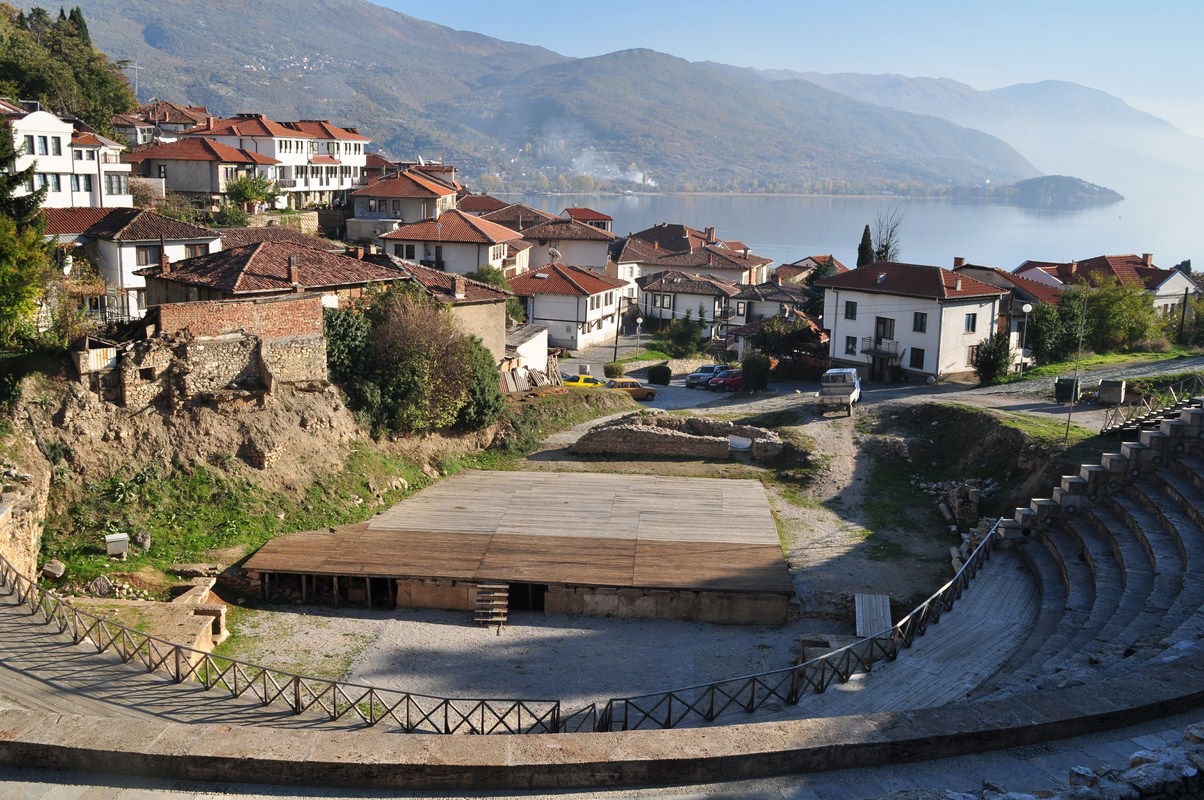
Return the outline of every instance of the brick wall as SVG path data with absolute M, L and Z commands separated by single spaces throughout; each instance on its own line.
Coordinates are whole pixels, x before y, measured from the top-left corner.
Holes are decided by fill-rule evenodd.
M 157 307 L 160 336 L 168 336 L 186 329 L 198 337 L 222 335 L 241 331 L 265 340 L 287 337 L 322 335 L 322 297 L 312 294 L 300 294 L 252 300 L 205 301 L 167 304 Z

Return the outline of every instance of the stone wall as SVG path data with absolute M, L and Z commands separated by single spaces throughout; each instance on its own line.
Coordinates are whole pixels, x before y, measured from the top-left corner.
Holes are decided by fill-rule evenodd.
M 197 338 L 185 341 L 177 352 L 183 362 L 180 371 L 184 396 L 193 396 L 201 393 L 230 388 L 250 390 L 264 388 L 260 366 L 259 339 L 239 334 L 227 334 L 222 336 Z
M 787 621 L 788 599 L 785 595 L 696 591 L 690 590 L 550 586 L 545 596 L 545 609 L 547 613 L 628 618 L 673 619 L 701 621 L 730 624 L 756 624 L 781 625 Z
M 413 578 L 397 580 L 397 606 L 404 608 L 423 608 L 453 610 L 474 610 L 477 591 L 476 584 L 458 581 L 434 579 Z
M 288 227 L 309 235 L 317 235 L 319 231 L 319 213 L 315 210 L 284 214 L 262 213 L 251 215 L 248 222 L 248 227 L 269 227 L 273 226 Z
M 632 455 L 685 458 L 726 459 L 731 453 L 730 436 L 749 438 L 752 443 L 748 454 L 756 461 L 770 460 L 781 453 L 784 444 L 777 434 L 766 429 L 698 417 L 679 417 L 666 414 L 653 414 L 638 412 L 595 427 L 586 432 L 571 448 L 574 453 L 592 455 Z
M 295 383 L 327 380 L 326 366 L 327 350 L 325 336 L 317 335 L 264 340 L 260 342 L 259 351 L 264 382 L 270 392 L 276 382 Z
M 49 471 L 45 469 L 33 469 L 26 471 L 14 464 L 7 464 L 0 459 L 0 553 L 22 574 L 33 577 L 37 572 L 41 540 L 42 524 L 45 516 L 49 484 Z

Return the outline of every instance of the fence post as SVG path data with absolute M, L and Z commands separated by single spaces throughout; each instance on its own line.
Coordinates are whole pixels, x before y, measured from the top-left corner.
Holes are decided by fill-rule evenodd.
M 292 680 L 293 684 L 293 709 L 295 714 L 298 715 L 302 713 L 301 686 L 301 680 L 299 676 L 294 676 Z M 267 696 L 266 685 L 266 670 L 264 671 L 265 679 L 265 700 Z

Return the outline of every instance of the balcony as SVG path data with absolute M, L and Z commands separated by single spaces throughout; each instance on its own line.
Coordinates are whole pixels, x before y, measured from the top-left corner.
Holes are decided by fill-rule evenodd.
M 439 270 L 444 270 L 444 260 L 428 259 L 421 259 L 419 263 L 422 266 Z
M 881 339 L 873 337 L 863 337 L 861 341 L 860 353 L 874 357 L 881 357 L 891 359 L 898 359 L 900 356 L 900 349 L 899 342 L 895 340 Z
M 283 189 L 289 189 L 296 188 L 298 184 L 298 180 L 294 178 L 283 178 L 275 181 L 277 187 Z

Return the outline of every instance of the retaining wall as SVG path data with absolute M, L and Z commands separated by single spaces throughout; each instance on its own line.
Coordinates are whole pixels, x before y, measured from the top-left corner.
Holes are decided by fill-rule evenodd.
M 545 596 L 545 610 L 550 613 L 628 618 L 647 618 L 693 620 L 719 623 L 781 625 L 787 621 L 788 598 L 782 595 L 764 594 L 745 594 L 686 590 L 622 589 L 599 587 L 563 587 L 551 586 Z

